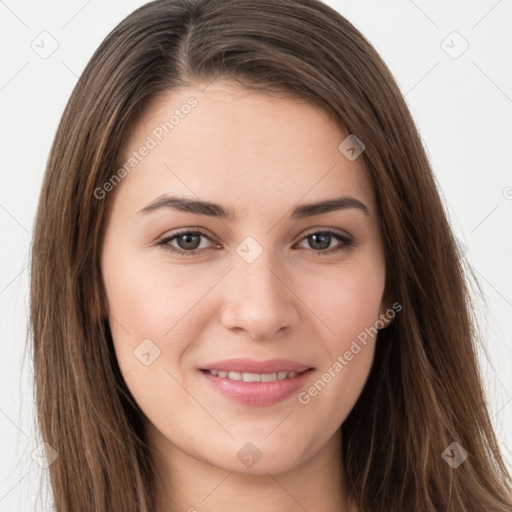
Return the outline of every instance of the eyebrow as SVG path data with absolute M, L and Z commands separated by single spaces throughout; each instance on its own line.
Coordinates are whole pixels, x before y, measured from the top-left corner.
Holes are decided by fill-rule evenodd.
M 165 208 L 170 208 L 183 212 L 214 217 L 225 220 L 232 221 L 236 220 L 236 215 L 233 210 L 225 208 L 218 204 L 208 201 L 188 199 L 174 196 L 163 195 L 158 197 L 138 212 L 145 214 Z M 365 215 L 370 215 L 368 207 L 358 199 L 352 197 L 344 196 L 314 203 L 306 204 L 295 207 L 292 212 L 290 218 L 295 219 L 299 219 L 327 213 L 339 210 L 352 209 L 356 209 L 362 211 Z

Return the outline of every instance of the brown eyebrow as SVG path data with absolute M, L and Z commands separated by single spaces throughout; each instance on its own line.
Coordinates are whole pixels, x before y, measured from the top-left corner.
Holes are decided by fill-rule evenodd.
M 157 198 L 137 213 L 149 213 L 164 208 L 172 208 L 179 211 L 195 214 L 215 217 L 226 220 L 233 221 L 237 218 L 234 211 L 208 201 L 187 199 L 173 196 L 163 195 Z M 344 209 L 352 208 L 359 209 L 367 215 L 369 215 L 369 210 L 367 206 L 356 198 L 345 196 L 341 197 L 299 206 L 292 211 L 291 218 L 296 219 L 308 217 Z
M 236 218 L 234 211 L 226 209 L 219 205 L 208 201 L 187 199 L 173 196 L 163 195 L 158 197 L 137 213 L 149 213 L 164 208 L 172 208 L 179 211 L 190 213 L 215 217 L 227 220 L 235 220 Z
M 369 215 L 369 210 L 367 206 L 356 198 L 344 196 L 342 197 L 332 199 L 300 206 L 294 209 L 291 216 L 293 218 L 302 218 L 321 214 L 343 209 L 348 209 L 352 208 L 359 209 L 367 215 Z

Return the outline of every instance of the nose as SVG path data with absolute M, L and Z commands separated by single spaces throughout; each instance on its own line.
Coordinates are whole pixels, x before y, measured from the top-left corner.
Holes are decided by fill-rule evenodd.
M 253 339 L 270 339 L 294 329 L 300 320 L 299 307 L 300 300 L 293 290 L 293 284 L 282 268 L 271 261 L 265 251 L 256 261 L 249 263 L 235 255 L 234 260 L 234 267 L 228 275 L 225 287 L 225 304 L 222 311 L 222 323 L 227 329 L 243 331 Z

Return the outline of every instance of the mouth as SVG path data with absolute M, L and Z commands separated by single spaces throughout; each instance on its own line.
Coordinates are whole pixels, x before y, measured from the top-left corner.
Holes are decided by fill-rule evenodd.
M 282 371 L 271 373 L 255 373 L 243 372 L 229 371 L 203 370 L 204 371 L 215 377 L 224 378 L 235 381 L 241 381 L 250 383 L 271 382 L 279 381 L 296 377 L 296 376 L 312 369 L 312 368 L 301 372 L 291 371 L 290 372 Z
M 200 369 L 206 380 L 218 393 L 227 398 L 240 404 L 255 406 L 270 406 L 291 397 L 295 393 L 304 386 L 315 368 L 310 366 L 287 360 L 275 360 L 260 362 L 244 359 L 237 359 L 217 363 L 205 368 Z

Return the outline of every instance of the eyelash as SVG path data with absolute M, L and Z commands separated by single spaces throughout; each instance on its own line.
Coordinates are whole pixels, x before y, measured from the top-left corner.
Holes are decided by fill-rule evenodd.
M 330 235 L 337 239 L 340 243 L 340 245 L 330 249 L 320 250 L 308 249 L 321 255 L 330 255 L 342 251 L 347 251 L 353 247 L 354 242 L 351 238 L 346 237 L 335 231 L 328 229 L 324 229 L 309 233 L 302 238 L 299 243 L 313 235 L 324 234 Z M 182 231 L 164 238 L 157 242 L 157 245 L 176 254 L 188 257 L 189 256 L 194 256 L 201 252 L 203 249 L 197 249 L 186 251 L 170 245 L 170 242 L 180 236 L 185 235 L 200 235 L 212 241 L 210 237 L 204 232 L 200 230 L 192 230 L 188 231 Z

